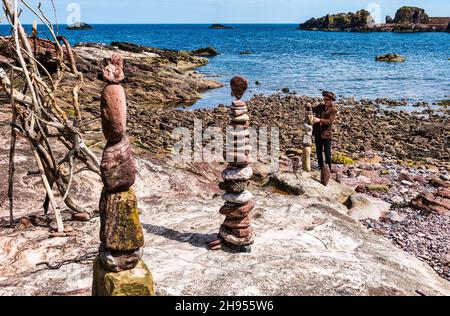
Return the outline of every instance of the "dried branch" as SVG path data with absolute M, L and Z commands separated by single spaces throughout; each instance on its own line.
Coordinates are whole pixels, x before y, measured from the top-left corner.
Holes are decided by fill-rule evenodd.
M 56 36 L 53 25 L 42 10 L 40 4 L 36 11 L 24 0 L 15 0 L 11 3 L 7 0 L 2 0 L 5 15 L 12 28 L 12 37 L 0 39 L 8 45 L 12 55 L 13 62 L 2 62 L 11 68 L 10 77 L 0 66 L 0 84 L 9 96 L 12 112 L 12 125 L 9 165 L 9 188 L 8 193 L 10 205 L 10 220 L 13 225 L 13 188 L 15 148 L 17 133 L 21 133 L 28 141 L 46 192 L 46 199 L 43 207 L 46 213 L 50 205 L 55 216 L 58 232 L 64 232 L 64 227 L 60 209 L 64 205 L 74 212 L 83 212 L 70 196 L 71 190 L 75 182 L 75 176 L 82 170 L 88 170 L 100 174 L 100 160 L 85 144 L 82 133 L 78 127 L 81 122 L 81 109 L 79 93 L 83 84 L 83 75 L 77 68 L 74 54 L 69 43 L 65 38 Z M 25 32 L 19 19 L 21 10 L 18 6 L 19 1 L 35 15 L 45 26 L 50 34 L 53 41 L 42 40 L 37 37 L 37 26 L 33 26 L 33 36 L 29 37 Z M 68 116 L 61 105 L 67 103 L 59 99 L 57 92 L 61 85 L 72 81 L 64 80 L 67 74 L 76 78 L 75 85 L 72 89 L 72 105 L 75 112 L 75 118 L 73 123 L 68 120 Z M 48 49 L 51 49 L 52 64 L 56 64 L 56 73 L 54 68 L 51 73 L 46 67 L 47 59 L 41 60 L 43 55 L 48 56 Z M 53 190 L 53 184 L 61 195 L 61 202 L 57 203 Z M 53 9 L 56 9 L 52 0 Z

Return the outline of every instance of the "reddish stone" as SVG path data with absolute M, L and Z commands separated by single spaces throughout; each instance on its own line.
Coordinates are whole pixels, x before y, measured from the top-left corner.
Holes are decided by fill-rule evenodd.
M 91 220 L 91 218 L 90 214 L 86 213 L 76 213 L 72 215 L 72 219 L 73 221 L 77 221 L 86 222 Z
M 418 197 L 411 201 L 411 206 L 420 209 L 436 213 L 440 215 L 446 216 L 450 216 L 450 199 L 438 199 L 432 196 L 434 195 L 427 193 L 429 194 L 420 194 Z
M 224 221 L 223 225 L 224 225 L 229 228 L 234 229 L 246 229 L 250 227 L 251 225 L 251 221 L 249 217 L 247 215 L 246 217 L 238 219 L 234 219 L 228 218 Z
M 251 211 L 255 208 L 255 202 L 251 201 L 245 204 L 241 205 L 239 205 L 230 203 L 226 203 L 220 210 L 219 213 L 227 217 L 227 219 L 236 219 L 243 218 L 249 215 Z
M 240 246 L 252 245 L 255 241 L 253 239 L 254 235 L 252 231 L 250 235 L 243 237 L 238 237 L 233 234 L 231 229 L 227 228 L 226 226 L 222 225 L 219 232 L 220 236 L 224 239 L 224 241 L 230 244 Z
M 230 83 L 232 91 L 232 95 L 238 100 L 240 100 L 241 99 L 248 88 L 248 82 L 245 78 L 237 76 L 233 78 L 232 79 Z
M 248 227 L 244 229 L 232 229 L 230 230 L 233 235 L 239 238 L 243 238 L 251 236 L 253 233 L 253 229 L 250 227 Z
M 49 238 L 62 238 L 67 237 L 66 233 L 62 232 L 53 232 L 49 234 Z
M 321 173 L 321 183 L 325 186 L 327 186 L 329 183 L 331 179 L 331 172 L 329 166 L 323 166 Z
M 444 181 L 438 178 L 434 178 L 430 180 L 430 185 L 434 186 L 435 187 L 439 187 L 450 188 L 450 181 Z
M 213 251 L 220 250 L 222 248 L 221 241 L 222 240 L 218 239 L 213 241 L 209 244 L 209 249 Z
M 245 122 L 247 123 L 243 123 L 231 122 L 231 126 L 235 128 L 239 128 L 246 129 L 250 127 L 250 121 Z
M 210 242 L 209 246 L 212 247 L 214 247 L 221 244 L 221 240 L 220 239 L 216 239 L 218 240 L 215 240 L 211 242 Z
M 117 192 L 126 190 L 134 184 L 135 180 L 135 166 L 129 141 L 127 137 L 124 137 L 119 143 L 111 144 L 108 143 L 104 151 L 101 165 L 102 179 L 107 192 Z
M 439 196 L 447 199 L 450 199 L 450 189 L 443 188 L 441 189 L 437 192 L 438 197 Z
M 248 106 L 245 104 L 247 103 L 241 100 L 235 100 L 237 101 L 233 101 L 232 104 L 232 108 L 242 108 Z
M 123 63 L 123 58 L 121 55 L 117 54 L 113 54 L 110 58 L 106 60 L 107 64 L 105 68 L 104 66 L 103 72 L 103 76 L 106 82 L 109 83 L 113 84 L 117 84 L 123 81 L 124 80 Z
M 102 94 L 101 103 L 101 111 L 102 127 L 105 138 L 111 143 L 120 142 L 126 133 L 126 126 L 127 122 L 126 113 L 126 96 L 123 87 L 117 84 L 112 84 L 105 87 Z
M 209 248 L 211 251 L 217 251 L 222 249 L 222 245 L 220 243 L 219 245 L 213 246 Z

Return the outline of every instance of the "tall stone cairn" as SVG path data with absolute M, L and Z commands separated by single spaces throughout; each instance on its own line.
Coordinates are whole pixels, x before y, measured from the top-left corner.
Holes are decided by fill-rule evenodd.
M 226 218 L 220 229 L 218 240 L 211 242 L 210 247 L 211 250 L 218 250 L 225 247 L 234 252 L 251 252 L 251 246 L 254 242 L 254 232 L 251 224 L 250 213 L 255 208 L 255 204 L 252 193 L 247 190 L 249 182 L 253 175 L 253 171 L 250 165 L 251 161 L 250 130 L 250 120 L 246 103 L 241 100 L 248 87 L 248 82 L 245 78 L 239 77 L 234 77 L 231 82 L 232 95 L 237 99 L 233 103 L 230 109 L 231 127 L 234 131 L 228 133 L 228 137 L 232 136 L 233 139 L 228 138 L 227 155 L 228 166 L 222 173 L 223 182 L 219 183 L 220 188 L 225 191 L 223 198 L 226 202 L 224 206 L 220 209 L 220 214 L 224 215 Z
M 135 182 L 135 165 L 129 140 L 126 133 L 127 117 L 127 103 L 124 89 L 120 83 L 124 80 L 123 63 L 122 56 L 115 54 L 106 61 L 107 63 L 103 70 L 103 75 L 107 84 L 103 91 L 101 101 L 101 116 L 103 133 L 107 141 L 103 154 L 101 166 L 102 179 L 104 186 L 100 199 L 99 208 L 101 222 L 100 237 L 101 243 L 98 256 L 94 263 L 93 287 L 92 296 L 154 296 L 153 280 L 151 272 L 142 260 L 142 248 L 144 244 L 144 236 L 138 212 L 136 195 L 132 188 Z
M 311 157 L 312 151 L 313 133 L 314 115 L 311 104 L 306 104 L 306 111 L 304 129 L 303 139 L 302 143 L 303 147 L 303 171 L 307 172 L 311 172 Z

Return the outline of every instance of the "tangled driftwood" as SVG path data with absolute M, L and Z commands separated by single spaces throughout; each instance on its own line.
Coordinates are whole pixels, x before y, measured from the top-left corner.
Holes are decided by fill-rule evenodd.
M 45 26 L 51 36 L 51 40 L 47 41 L 37 38 L 37 25 L 33 25 L 33 35 L 29 37 L 25 32 L 19 18 L 21 10 L 17 0 L 11 1 L 3 0 L 4 14 L 11 26 L 11 37 L 0 38 L 4 42 L 8 42 L 11 53 L 11 61 L 3 61 L 0 70 L 0 78 L 1 84 L 9 97 L 12 111 L 12 127 L 9 166 L 9 186 L 10 216 L 11 226 L 14 222 L 13 211 L 13 188 L 15 145 L 17 133 L 21 134 L 29 141 L 31 150 L 47 193 L 43 208 L 47 214 L 50 204 L 56 218 L 58 232 L 62 233 L 64 229 L 59 205 L 56 200 L 53 191 L 54 184 L 62 197 L 62 203 L 75 212 L 82 211 L 69 195 L 73 181 L 75 164 L 82 164 L 81 170 L 90 170 L 99 174 L 100 161 L 84 143 L 82 132 L 79 128 L 81 119 L 80 109 L 79 92 L 83 82 L 83 76 L 77 69 L 71 47 L 65 38 L 56 36 L 54 27 L 39 6 L 37 10 L 33 9 L 26 1 L 20 0 L 20 4 L 32 12 Z M 75 77 L 75 85 L 72 89 L 73 110 L 75 114 L 73 120 L 69 120 L 67 115 L 60 105 L 62 101 L 58 99 L 57 93 L 63 79 L 68 77 Z M 47 45 L 53 52 L 54 68 L 50 69 L 40 57 L 38 48 L 43 45 Z M 56 146 L 65 148 L 63 155 L 56 153 Z

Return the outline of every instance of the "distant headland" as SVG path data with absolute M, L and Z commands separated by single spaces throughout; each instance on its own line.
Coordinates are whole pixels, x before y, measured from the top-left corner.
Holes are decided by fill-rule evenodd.
M 355 13 L 340 13 L 331 15 L 329 14 L 318 19 L 312 18 L 304 23 L 299 25 L 298 29 L 305 30 L 337 31 L 358 32 L 402 32 L 406 33 L 417 32 L 450 32 L 450 17 L 429 17 L 423 8 L 404 6 L 397 11 L 394 18 L 387 16 L 386 23 L 376 24 L 368 11 L 364 10 L 360 10 Z

